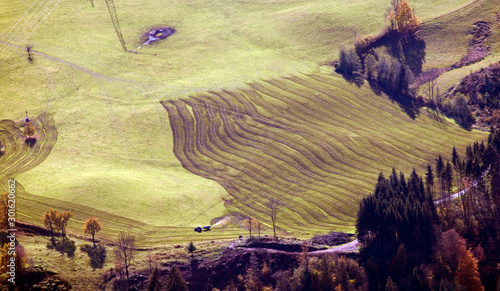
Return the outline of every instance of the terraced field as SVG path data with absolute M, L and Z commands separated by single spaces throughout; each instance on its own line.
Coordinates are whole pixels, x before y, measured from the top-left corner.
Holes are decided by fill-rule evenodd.
M 186 170 L 221 183 L 232 198 L 225 203 L 231 211 L 245 215 L 252 215 L 269 223 L 267 203 L 272 196 L 283 203 L 279 221 L 282 229 L 290 233 L 318 233 L 333 229 L 338 230 L 352 231 L 359 200 L 373 190 L 373 184 L 380 171 L 390 172 L 392 166 L 407 172 L 411 170 L 411 165 L 420 165 L 419 171 L 440 152 L 447 153 L 453 145 L 461 146 L 470 141 L 484 138 L 486 134 L 478 132 L 467 132 L 445 120 L 441 123 L 432 119 L 430 114 L 424 111 L 414 120 L 405 115 L 397 105 L 392 103 L 384 97 L 375 95 L 366 87 L 358 88 L 345 82 L 342 78 L 328 74 L 307 74 L 249 84 L 249 88 L 238 90 L 224 90 L 190 96 L 188 99 L 162 102 L 168 113 L 174 137 L 174 152 Z

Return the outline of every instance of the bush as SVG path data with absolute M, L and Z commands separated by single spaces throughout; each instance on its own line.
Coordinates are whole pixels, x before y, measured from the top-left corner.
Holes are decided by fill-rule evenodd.
M 441 108 L 442 112 L 448 116 L 454 119 L 457 123 L 463 127 L 468 128 L 476 122 L 468 106 L 466 97 L 458 92 L 452 100 L 448 99 L 443 102 Z
M 356 40 L 355 45 L 355 49 L 356 53 L 360 54 L 366 51 L 373 45 L 374 39 L 373 37 L 369 36 Z

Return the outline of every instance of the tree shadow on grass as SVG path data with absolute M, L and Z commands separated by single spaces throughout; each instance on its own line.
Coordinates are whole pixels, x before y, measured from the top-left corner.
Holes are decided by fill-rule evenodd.
M 107 252 L 105 247 L 101 245 L 99 245 L 95 247 L 89 245 L 85 245 L 80 248 L 81 252 L 86 252 L 90 260 L 90 266 L 94 269 L 102 269 L 105 262 Z
M 410 96 L 401 96 L 396 94 L 392 94 L 386 90 L 377 85 L 375 81 L 369 82 L 369 84 L 371 89 L 375 94 L 379 96 L 384 93 L 388 96 L 391 101 L 397 103 L 402 111 L 404 111 L 406 115 L 412 119 L 414 119 L 420 114 L 420 109 L 414 97 Z
M 66 239 L 64 240 L 60 239 L 62 240 L 54 240 L 47 244 L 47 248 L 50 249 L 54 249 L 59 252 L 63 254 L 68 254 L 66 255 L 70 258 L 74 257 L 74 256 L 76 249 L 75 242 L 71 240 Z
M 349 84 L 353 84 L 357 86 L 359 89 L 364 83 L 365 79 L 360 75 L 356 75 L 342 74 L 343 79 L 347 81 Z
M 414 35 L 403 36 L 405 37 L 397 36 L 388 38 L 386 45 L 388 49 L 389 54 L 393 57 L 397 59 L 402 63 L 408 66 L 415 76 L 417 76 L 422 73 L 423 62 L 425 61 L 426 51 L 425 53 L 426 45 L 424 40 L 418 36 Z

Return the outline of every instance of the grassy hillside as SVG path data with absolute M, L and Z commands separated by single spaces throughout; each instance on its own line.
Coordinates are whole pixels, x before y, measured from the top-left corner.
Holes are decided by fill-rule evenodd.
M 373 190 L 373 184 L 381 170 L 389 174 L 392 166 L 409 173 L 414 165 L 422 172 L 427 164 L 439 153 L 445 154 L 453 144 L 464 145 L 462 141 L 485 138 L 482 132 L 465 132 L 447 120 L 437 121 L 425 110 L 415 121 L 408 117 L 397 106 L 386 99 L 375 95 L 367 87 L 357 88 L 346 83 L 342 78 L 328 74 L 307 74 L 249 84 L 249 89 L 215 91 L 208 94 L 196 94 L 187 99 L 162 102 L 169 113 L 174 139 L 174 152 L 185 168 L 194 173 L 218 181 L 232 197 L 227 203 L 228 210 L 260 218 L 269 224 L 267 205 L 272 196 L 285 205 L 281 207 L 279 225 L 289 233 L 304 235 L 315 234 L 333 229 L 352 231 L 359 201 Z
M 333 101 L 354 98 L 358 105 L 383 104 L 385 109 L 364 108 L 374 119 L 396 115 L 399 120 L 420 124 L 430 132 L 451 132 L 443 140 L 414 154 L 423 165 L 434 151 L 448 153 L 454 133 L 459 133 L 461 146 L 484 135 L 477 133 L 467 133 L 448 123 L 436 123 L 425 114 L 413 121 L 404 118 L 396 105 L 371 93 L 368 88 L 358 89 L 334 77 L 332 86 L 297 73 L 318 73 L 320 65 L 336 58 L 339 45 L 352 43 L 356 32 L 360 36 L 379 33 L 384 25 L 383 15 L 389 1 L 232 1 L 150 1 L 146 3 L 127 0 L 116 0 L 116 6 L 124 36 L 129 49 L 135 49 L 138 54 L 122 52 L 103 1 L 96 1 L 93 9 L 88 1 L 71 1 L 50 2 L 51 13 L 33 14 L 35 21 L 27 27 L 22 17 L 35 0 L 19 1 L 0 0 L 0 39 L 1 43 L 0 64 L 0 119 L 19 120 L 28 109 L 32 118 L 44 113 L 52 114 L 58 133 L 57 142 L 49 155 L 39 166 L 15 177 L 29 194 L 25 194 L 25 208 L 19 211 L 20 218 L 30 222 L 40 223 L 41 214 L 50 207 L 75 212 L 75 218 L 70 221 L 70 231 L 80 232 L 81 225 L 88 216 L 97 215 L 104 221 L 103 237 L 114 238 L 116 230 L 129 229 L 140 236 L 141 243 L 157 244 L 168 240 L 181 241 L 192 234 L 191 226 L 208 223 L 213 219 L 239 209 L 234 206 L 227 208 L 223 201 L 232 198 L 228 187 L 185 170 L 173 151 L 174 141 L 168 116 L 160 101 L 185 98 L 190 94 L 225 88 L 230 92 L 239 92 L 245 82 L 263 86 L 277 94 L 281 89 L 270 83 L 277 82 L 292 86 L 280 97 L 264 99 L 276 109 L 283 104 L 282 98 L 290 98 L 298 102 L 318 102 L 307 98 L 309 93 L 319 94 L 313 86 L 325 86 Z M 352 212 L 359 198 L 370 190 L 373 176 L 392 165 L 406 169 L 405 153 L 395 153 L 363 166 L 369 169 L 357 183 L 360 189 L 346 190 L 351 181 L 349 176 L 334 176 L 342 185 L 337 193 L 349 198 L 349 214 L 323 220 L 314 232 L 324 231 L 330 223 L 337 223 L 338 229 L 352 230 Z M 445 0 L 433 1 L 411 1 L 424 22 L 456 10 L 470 2 L 466 0 L 454 1 Z M 163 42 L 138 49 L 142 42 L 143 34 L 156 25 L 176 27 L 177 32 Z M 373 132 L 357 140 L 337 138 L 321 133 L 335 148 L 348 152 L 366 148 L 365 143 L 373 138 Z M 306 79 L 312 88 L 284 79 L 263 83 L 259 81 L 287 75 Z M 406 151 L 405 145 L 387 137 L 386 143 L 372 149 L 378 154 L 391 145 Z M 188 238 L 201 239 L 238 235 L 238 229 Z M 35 63 L 30 64 L 22 47 L 33 44 Z M 296 218 L 290 227 L 298 231 L 308 219 Z M 310 109 L 295 114 L 309 114 L 314 119 L 325 111 Z M 315 193 L 326 193 L 325 179 L 322 175 L 321 185 Z M 336 127 L 327 121 L 322 121 L 328 131 L 336 132 Z M 396 137 L 404 131 L 398 128 L 388 136 Z M 309 128 L 315 134 L 320 134 L 317 125 Z M 10 47 L 4 43 L 20 44 L 21 48 Z M 344 127 L 359 121 L 345 121 Z M 303 206 L 310 211 L 315 203 Z M 259 114 L 278 114 L 261 110 Z M 320 73 L 320 78 L 332 78 Z M 306 130 L 303 122 L 299 130 Z M 341 115 L 351 111 L 345 108 Z
M 447 67 L 459 61 L 467 52 L 472 36 L 469 32 L 473 27 L 473 23 L 480 21 L 486 21 L 492 24 L 493 31 L 492 36 L 488 39 L 486 44 L 490 49 L 490 54 L 497 55 L 500 53 L 500 34 L 498 30 L 499 25 L 498 20 L 498 1 L 490 0 L 476 0 L 462 8 L 449 13 L 445 13 L 441 16 L 431 19 L 424 23 L 422 30 L 420 34 L 424 39 L 426 43 L 426 61 L 423 69 Z

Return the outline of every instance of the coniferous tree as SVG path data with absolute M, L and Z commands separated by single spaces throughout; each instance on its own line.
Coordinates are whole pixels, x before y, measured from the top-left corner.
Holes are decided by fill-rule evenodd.
M 187 285 L 185 280 L 183 278 L 178 268 L 174 265 L 175 266 L 172 266 L 167 276 L 166 290 L 169 291 L 188 291 Z
M 459 179 L 461 160 L 460 162 L 460 157 L 457 151 L 455 146 L 454 145 L 452 152 L 452 163 L 455 170 L 456 178 L 456 184 L 457 188 L 461 187 L 460 186 L 460 182 Z
M 433 192 L 434 182 L 434 177 L 431 165 L 429 163 L 427 166 L 427 171 L 425 175 L 426 177 L 426 184 L 427 188 L 431 193 Z
M 445 185 L 445 190 L 449 193 L 451 192 L 453 183 L 452 184 L 453 178 L 452 168 L 449 161 L 447 161 L 443 176 L 443 178 Z
M 186 248 L 189 253 L 191 254 L 191 258 L 193 258 L 194 254 L 194 251 L 197 249 L 193 242 L 191 241 Z
M 381 279 L 390 275 L 391 258 L 396 257 L 398 250 L 403 243 L 409 254 L 413 259 L 408 267 L 410 270 L 429 259 L 434 240 L 434 229 L 437 222 L 437 212 L 430 192 L 426 191 L 423 180 L 413 170 L 409 178 L 405 179 L 403 174 L 398 179 L 394 171 L 389 179 L 380 174 L 373 194 L 363 199 L 361 203 L 356 224 L 358 240 L 363 244 L 361 251 L 362 260 L 367 264 L 370 285 L 375 286 L 386 284 Z
M 155 267 L 152 272 L 149 278 L 148 287 L 148 291 L 156 291 L 161 290 L 160 282 L 159 281 L 160 273 L 157 267 Z
M 368 81 L 371 81 L 376 78 L 377 62 L 375 58 L 372 54 L 369 54 L 365 59 L 366 73 Z
M 358 75 L 362 72 L 362 67 L 361 62 L 354 48 L 348 50 L 344 47 L 340 47 L 339 56 L 339 62 L 336 68 L 337 71 L 344 74 L 353 76 Z
M 443 177 L 443 171 L 445 170 L 445 166 L 441 155 L 439 153 L 438 159 L 436 159 L 436 175 L 438 179 L 439 189 L 440 197 L 443 198 L 444 185 L 442 177 Z

